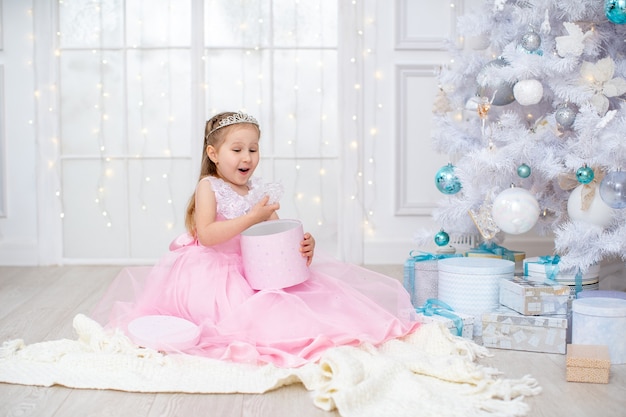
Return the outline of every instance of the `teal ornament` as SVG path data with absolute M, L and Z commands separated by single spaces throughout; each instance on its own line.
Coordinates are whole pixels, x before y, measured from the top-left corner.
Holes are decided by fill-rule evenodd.
M 600 195 L 603 201 L 610 207 L 616 209 L 621 209 L 626 208 L 626 172 L 618 171 L 612 171 L 614 172 L 607 173 L 601 182 L 599 186 Z
M 608 20 L 613 23 L 618 24 L 626 24 L 626 0 L 605 0 L 604 8 L 605 14 Z
M 449 234 L 444 231 L 445 230 L 440 230 L 434 237 L 434 241 L 437 246 L 444 246 L 448 244 L 450 240 Z
M 460 182 L 457 177 L 454 171 L 454 166 L 449 163 L 438 170 L 435 176 L 435 184 L 438 190 L 444 194 L 451 195 L 458 193 L 462 187 Z
M 522 178 L 528 178 L 531 174 L 531 168 L 525 163 L 518 166 L 517 171 L 518 176 Z
M 585 166 L 579 168 L 576 172 L 576 176 L 579 183 L 584 184 L 588 184 L 592 182 L 594 178 L 594 174 L 593 169 L 587 166 L 588 165 L 583 165 Z

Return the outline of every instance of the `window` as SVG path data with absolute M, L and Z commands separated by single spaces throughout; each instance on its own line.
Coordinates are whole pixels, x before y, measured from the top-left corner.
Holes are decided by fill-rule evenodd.
M 306 229 L 316 234 L 317 241 L 336 238 L 338 181 L 337 36 L 337 5 L 335 1 L 163 0 L 75 0 L 58 2 L 59 29 L 58 46 L 61 158 L 60 176 L 63 211 L 64 258 L 95 259 L 149 259 L 161 256 L 172 238 L 184 231 L 185 208 L 198 176 L 205 119 L 222 110 L 245 110 L 259 119 L 262 131 L 261 147 L 262 162 L 255 175 L 284 184 L 285 194 L 281 202 L 281 217 L 302 218 Z

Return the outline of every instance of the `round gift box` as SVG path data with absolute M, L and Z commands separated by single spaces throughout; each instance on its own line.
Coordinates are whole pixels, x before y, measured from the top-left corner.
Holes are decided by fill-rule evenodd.
M 572 300 L 572 344 L 608 345 L 610 357 L 612 364 L 621 364 L 626 363 L 626 322 L 626 300 L 616 298 L 598 297 L 590 297 Z
M 438 260 L 439 277 L 438 288 L 438 298 L 449 305 L 456 311 L 475 316 L 474 325 L 474 335 L 478 336 L 482 335 L 482 314 L 497 309 L 499 305 L 499 295 L 500 279 L 512 279 L 514 275 L 515 263 L 509 260 L 474 257 L 458 257 Z
M 309 278 L 309 269 L 306 264 L 307 260 L 300 254 L 300 246 L 304 236 L 302 224 L 299 220 L 283 219 L 267 221 L 254 225 L 242 232 L 240 241 L 245 277 L 252 288 L 258 290 L 287 288 L 303 282 Z
M 193 347 L 198 343 L 200 335 L 200 328 L 193 323 L 185 319 L 177 317 L 164 315 L 150 315 L 137 318 L 128 324 L 128 330 L 131 340 L 138 345 L 160 351 L 171 352 L 181 351 Z

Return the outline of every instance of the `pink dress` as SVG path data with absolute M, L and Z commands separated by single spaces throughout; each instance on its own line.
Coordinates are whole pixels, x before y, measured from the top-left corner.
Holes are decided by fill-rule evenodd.
M 168 253 L 153 267 L 130 267 L 123 269 L 92 314 L 93 318 L 110 328 L 119 328 L 127 332 L 127 326 L 133 319 L 147 315 L 167 315 L 185 318 L 201 328 L 200 342 L 183 353 L 240 362 L 257 363 L 271 363 L 283 367 L 295 367 L 318 359 L 323 351 L 331 347 L 343 345 L 355 346 L 365 342 L 377 345 L 389 339 L 406 335 L 417 328 L 409 295 L 398 280 L 316 253 L 310 268 L 310 278 L 301 284 L 278 290 L 252 290 L 243 273 L 239 236 L 220 244 L 208 247 L 186 234 L 173 241 Z M 259 180 L 250 181 L 250 194 L 242 197 L 219 178 L 206 177 L 212 184 L 218 204 L 218 220 L 237 217 L 250 209 L 269 190 Z

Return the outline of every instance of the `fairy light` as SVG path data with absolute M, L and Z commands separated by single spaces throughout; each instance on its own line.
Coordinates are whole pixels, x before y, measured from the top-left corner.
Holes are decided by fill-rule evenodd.
M 320 40 L 320 45 L 318 62 L 319 86 L 315 91 L 320 95 L 318 100 L 319 104 L 318 110 L 320 114 L 319 121 L 319 132 L 320 138 L 318 144 L 319 168 L 318 184 L 320 193 L 323 193 L 324 183 L 324 179 L 326 172 L 324 153 L 324 147 L 325 143 L 322 139 L 324 135 L 327 117 L 324 113 L 325 70 L 324 61 L 324 49 L 325 43 L 323 23 L 324 10 L 322 8 L 323 1 L 318 4 L 319 10 L 319 31 L 318 36 Z M 319 216 L 317 222 L 317 226 L 321 228 L 327 223 L 322 196 L 317 196 L 317 203 L 319 207 Z
M 98 126 L 93 129 L 94 137 L 99 151 L 100 173 L 96 183 L 96 196 L 95 201 L 102 216 L 105 225 L 108 229 L 112 227 L 112 220 L 107 208 L 105 186 L 109 162 L 106 157 L 106 146 L 104 134 L 104 123 L 108 121 L 106 114 L 106 107 L 105 96 L 106 92 L 104 76 L 107 61 L 104 57 L 104 50 L 103 29 L 104 27 L 102 11 L 100 7 L 96 7 L 98 12 L 98 20 L 99 24 L 97 32 L 98 33 L 99 49 L 98 51 L 93 50 L 91 54 L 95 55 L 98 62 L 99 76 L 99 81 L 96 85 L 98 96 L 98 101 L 95 109 L 98 114 Z
M 354 112 L 350 117 L 352 124 L 352 130 L 354 137 L 348 144 L 349 149 L 354 153 L 355 164 L 353 178 L 354 194 L 350 195 L 350 200 L 358 207 L 359 213 L 354 215 L 363 216 L 364 206 L 364 188 L 363 175 L 364 165 L 363 156 L 364 128 L 361 118 L 364 110 L 363 105 L 364 101 L 363 96 L 364 92 L 360 87 L 364 81 L 364 63 L 366 58 L 364 43 L 364 23 L 362 5 L 353 0 L 352 26 L 354 29 L 354 44 L 350 63 L 353 64 L 354 81 L 354 86 L 359 86 L 359 88 L 353 88 L 353 94 Z M 361 222 L 362 231 L 366 230 L 364 222 Z
M 296 51 L 293 68 L 294 72 L 293 76 L 294 80 L 293 93 L 293 113 L 294 115 L 298 114 L 299 103 L 298 84 L 300 80 L 299 78 L 300 60 L 298 48 L 298 3 L 295 1 L 293 8 L 293 29 L 289 34 L 294 38 L 294 47 Z M 293 119 L 293 135 L 294 139 L 292 143 L 293 153 L 294 151 L 296 173 L 294 183 L 294 188 L 296 191 L 296 195 L 294 205 L 296 212 L 296 217 L 301 217 L 298 202 L 303 200 L 303 196 L 302 192 L 297 192 L 300 181 L 300 164 L 298 158 L 298 148 L 297 144 L 298 138 L 298 123 L 295 117 Z
M 374 39 L 374 43 L 373 48 L 366 48 L 366 54 L 363 59 L 369 58 L 374 61 L 370 63 L 374 67 L 372 82 L 374 107 L 372 110 L 372 124 L 369 129 L 369 139 L 364 142 L 368 145 L 365 151 L 369 156 L 367 158 L 367 167 L 368 177 L 365 183 L 367 200 L 363 204 L 363 211 L 367 227 L 366 228 L 369 237 L 375 235 L 375 224 L 373 221 L 374 210 L 373 208 L 377 200 L 375 181 L 376 173 L 376 165 L 374 155 L 376 155 L 377 138 L 379 137 L 379 113 L 383 108 L 383 104 L 379 102 L 379 84 L 384 78 L 384 73 L 379 67 L 379 57 L 378 53 L 379 47 L 378 25 L 374 17 L 365 18 L 367 33 L 371 33 L 370 39 Z M 373 16 L 381 15 L 378 10 L 379 2 L 374 2 Z
M 165 81 L 162 86 L 165 89 L 158 94 L 162 101 L 153 103 L 157 105 L 161 104 L 167 107 L 166 130 L 165 128 L 166 142 L 165 148 L 161 151 L 164 157 L 163 161 L 167 164 L 166 171 L 159 176 L 164 182 L 164 186 L 159 186 L 159 193 L 165 192 L 164 200 L 168 207 L 170 219 L 165 222 L 165 226 L 168 231 L 177 225 L 177 217 L 175 206 L 172 202 L 173 189 L 169 174 L 171 171 L 173 162 L 171 150 L 172 146 L 172 125 L 174 121 L 173 112 L 172 95 L 171 52 L 171 18 L 168 17 L 166 27 L 162 41 L 166 47 L 167 58 L 159 63 L 158 69 L 163 75 Z M 153 138 L 149 129 L 145 126 L 146 120 L 145 115 L 152 110 L 146 105 L 145 92 L 145 72 L 149 69 L 144 66 L 143 52 L 140 61 L 140 69 L 135 78 L 138 84 L 140 95 L 137 105 L 139 111 L 140 129 L 140 135 L 142 139 L 141 151 L 137 157 L 140 161 L 140 170 L 139 193 L 140 207 L 143 212 L 148 212 L 151 208 L 146 201 L 145 188 L 152 183 L 152 177 L 146 174 L 147 147 Z M 142 45 L 145 34 L 143 19 L 138 19 L 140 42 Z M 169 11 L 173 10 L 171 0 L 167 6 Z

